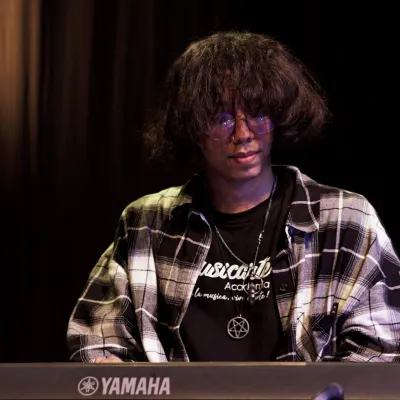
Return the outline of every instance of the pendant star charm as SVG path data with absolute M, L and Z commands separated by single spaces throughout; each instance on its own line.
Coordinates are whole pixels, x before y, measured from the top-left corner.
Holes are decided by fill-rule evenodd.
M 249 326 L 249 322 L 244 318 L 240 316 L 238 316 L 233 318 L 228 322 L 227 327 L 227 332 L 230 337 L 234 339 L 243 339 L 248 333 L 250 328 Z

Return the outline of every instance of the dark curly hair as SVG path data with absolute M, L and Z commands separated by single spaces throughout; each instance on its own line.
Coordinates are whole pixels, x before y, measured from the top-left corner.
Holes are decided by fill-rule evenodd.
M 192 159 L 201 152 L 197 145 L 200 136 L 206 132 L 228 91 L 235 106 L 240 106 L 243 111 L 250 113 L 262 111 L 268 113 L 274 124 L 274 139 L 290 138 L 294 140 L 320 132 L 328 115 L 327 107 L 320 87 L 302 63 L 278 41 L 265 35 L 243 32 L 219 32 L 199 41 L 190 44 L 186 50 L 173 64 L 167 75 L 162 100 L 155 117 L 144 129 L 144 138 L 153 155 L 170 156 L 177 160 Z

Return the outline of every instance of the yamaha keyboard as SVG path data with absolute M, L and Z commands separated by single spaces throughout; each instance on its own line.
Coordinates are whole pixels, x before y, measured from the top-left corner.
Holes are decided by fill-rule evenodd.
M 51 363 L 36 364 L 0 364 L 0 399 L 164 399 L 236 399 L 297 400 L 310 399 L 327 400 L 346 399 L 369 400 L 400 399 L 400 365 L 385 363 L 214 363 L 163 363 L 159 364 L 145 363 L 107 364 Z M 332 382 L 340 385 L 344 392 L 344 397 L 336 397 L 325 390 Z

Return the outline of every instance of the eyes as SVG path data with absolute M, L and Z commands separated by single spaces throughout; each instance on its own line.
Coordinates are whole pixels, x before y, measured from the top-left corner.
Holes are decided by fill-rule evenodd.
M 216 115 L 214 119 L 213 124 L 224 128 L 228 128 L 233 126 L 236 122 L 236 117 L 228 113 L 221 113 Z M 244 120 L 245 120 L 253 125 L 265 125 L 268 120 L 269 122 L 269 117 L 265 115 L 261 115 L 257 116 L 247 116 L 244 118 L 240 118 Z
M 228 138 L 235 131 L 235 127 L 237 118 L 229 113 L 220 113 L 215 116 L 211 128 L 208 134 L 212 139 L 217 140 L 224 140 Z M 259 115 L 255 116 L 247 116 L 243 118 L 241 117 L 239 118 L 246 122 L 248 129 L 255 134 L 260 135 L 264 135 L 270 132 L 274 127 L 272 122 L 268 116 L 264 115 Z

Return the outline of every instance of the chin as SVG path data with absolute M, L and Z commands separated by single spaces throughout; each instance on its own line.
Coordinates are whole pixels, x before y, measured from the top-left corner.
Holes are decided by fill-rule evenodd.
M 237 180 L 248 180 L 253 179 L 257 177 L 262 173 L 262 169 L 260 165 L 255 165 L 255 166 L 244 168 L 240 168 L 230 169 L 230 170 L 226 172 L 230 179 Z

